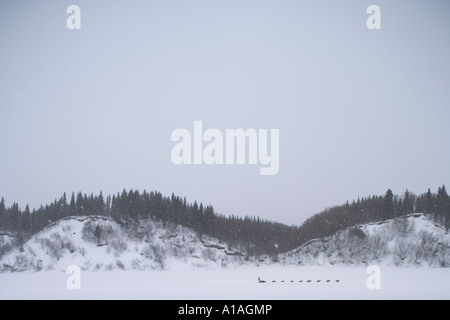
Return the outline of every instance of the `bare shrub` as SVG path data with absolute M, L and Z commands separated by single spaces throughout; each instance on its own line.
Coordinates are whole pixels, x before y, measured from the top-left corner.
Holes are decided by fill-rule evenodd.
M 116 261 L 116 266 L 122 270 L 125 270 L 125 267 L 123 263 L 119 260 Z
M 179 247 L 175 246 L 170 246 L 169 248 L 168 255 L 171 256 L 176 257 L 180 257 L 182 254 L 182 252 Z
M 395 220 L 395 224 L 396 230 L 400 236 L 405 237 L 406 237 L 414 231 L 415 225 L 414 221 L 410 219 L 406 218 L 399 218 Z
M 0 244 L 0 258 L 10 251 L 12 250 L 13 246 L 9 243 L 3 243 L 5 244 Z
M 109 264 L 105 266 L 105 270 L 110 271 L 114 269 L 114 265 L 112 263 L 110 264 Z
M 150 259 L 153 257 L 153 250 L 152 250 L 150 245 L 145 246 L 141 251 L 141 254 L 144 255 L 145 258 Z
M 127 248 L 127 243 L 124 241 L 117 239 L 113 239 L 115 240 L 111 240 L 111 241 L 108 248 L 111 248 L 113 251 L 114 249 L 114 255 L 117 257 L 121 255 Z
M 101 270 L 101 269 L 103 265 L 99 263 L 97 263 L 93 268 L 94 271 L 98 271 Z
M 394 261 L 396 265 L 400 265 L 404 263 L 409 261 L 408 258 L 412 257 L 413 252 L 413 248 L 411 244 L 406 241 L 399 239 L 396 243 L 393 251 L 394 257 Z
M 162 268 L 164 268 L 164 261 L 166 257 L 165 256 L 165 251 L 163 247 L 159 245 L 153 245 L 152 248 L 154 253 L 155 261 L 161 264 Z
M 89 221 L 85 222 L 82 229 L 82 237 L 86 242 L 93 243 L 97 243 L 98 240 L 97 239 L 95 236 L 95 228 L 96 226 L 94 224 L 90 219 Z
M 139 228 L 133 235 L 136 240 L 141 241 L 145 239 L 146 242 L 149 242 L 149 239 L 153 237 L 155 232 L 155 228 L 154 224 L 151 220 L 147 220 L 145 221 L 141 221 Z
M 385 240 L 382 236 L 378 235 L 374 235 L 369 238 L 367 252 L 371 255 L 371 259 L 378 261 L 383 258 L 388 251 L 387 245 Z
M 113 240 L 114 239 L 118 239 L 120 236 L 119 231 L 111 225 L 107 224 L 101 226 L 101 242 L 105 242 L 108 243 L 108 242 Z
M 211 248 L 206 248 L 202 251 L 203 259 L 206 261 L 213 261 L 215 262 L 217 260 L 215 251 Z
M 59 260 L 63 256 L 62 252 L 63 248 L 60 243 L 59 243 L 53 239 L 53 241 L 50 239 L 46 238 L 42 238 L 37 241 L 46 252 L 48 254 L 52 257 L 56 258 L 56 260 Z
M 135 270 L 143 270 L 143 267 L 142 267 L 138 258 L 134 258 L 131 262 L 131 268 Z
M 366 235 L 360 228 L 354 227 L 355 228 L 351 228 L 349 232 L 349 236 L 357 237 L 361 239 L 365 239 L 366 237 Z
M 155 262 L 159 264 L 162 269 L 164 269 L 165 265 L 166 253 L 163 247 L 159 245 L 155 244 L 150 244 L 145 247 L 141 251 L 144 256 L 148 259 L 154 260 Z
M 119 238 L 120 236 L 119 230 L 115 228 L 111 225 L 106 223 L 102 223 L 97 221 L 88 220 L 88 221 L 84 223 L 82 231 L 82 237 L 86 242 L 93 243 L 109 243 L 111 240 Z M 98 230 L 96 234 L 96 229 Z
M 84 247 L 80 247 L 78 246 L 76 250 L 84 257 L 86 255 L 86 251 Z
M 19 270 L 24 270 L 28 269 L 31 264 L 27 257 L 24 254 L 20 254 L 15 257 L 14 267 Z

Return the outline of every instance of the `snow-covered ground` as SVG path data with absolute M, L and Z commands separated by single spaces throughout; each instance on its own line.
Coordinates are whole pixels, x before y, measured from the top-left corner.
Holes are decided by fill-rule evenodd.
M 243 266 L 235 268 L 221 268 L 214 270 L 199 269 L 187 270 L 180 268 L 171 270 L 121 271 L 89 271 L 81 272 L 81 290 L 68 290 L 66 283 L 70 275 L 60 271 L 9 273 L 0 273 L 0 299 L 134 299 L 211 300 L 219 299 L 232 300 L 236 299 L 263 300 L 286 299 L 290 300 L 311 299 L 450 299 L 450 269 L 442 268 L 413 268 L 381 267 L 381 289 L 369 290 L 366 283 L 371 274 L 367 274 L 366 267 L 349 267 L 343 266 L 315 267 L 287 266 L 272 265 L 259 267 L 251 266 Z M 267 281 L 266 283 L 258 283 L 258 276 Z

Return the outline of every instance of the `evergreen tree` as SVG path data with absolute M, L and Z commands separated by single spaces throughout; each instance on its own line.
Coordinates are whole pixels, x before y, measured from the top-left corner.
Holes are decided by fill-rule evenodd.
M 444 224 L 444 225 L 447 231 L 450 226 L 450 198 L 447 193 L 445 186 L 444 184 L 441 189 L 439 187 L 438 192 L 436 198 L 436 207 L 437 217 L 440 221 L 440 222 Z
M 18 203 L 14 202 L 12 206 L 9 211 L 8 218 L 7 216 L 8 224 L 10 230 L 18 231 L 20 226 L 19 224 L 20 220 L 20 211 Z
M 448 195 L 446 191 L 445 184 L 442 188 L 438 188 L 438 192 L 436 198 L 436 209 L 435 220 L 440 220 L 438 221 L 443 222 L 444 216 L 446 215 L 449 199 Z
M 71 197 L 71 198 L 69 206 L 69 215 L 71 216 L 75 216 L 76 214 L 76 208 L 75 195 L 73 191 Z
M 430 188 L 428 188 L 428 190 L 426 194 L 425 201 L 425 213 L 432 213 L 434 210 L 433 197 Z
M 406 191 L 404 195 L 403 206 L 402 215 L 405 215 L 413 213 L 415 208 L 415 202 L 416 196 L 407 190 Z
M 205 219 L 204 217 L 205 223 L 205 233 L 210 235 L 213 236 L 214 236 L 215 232 L 215 217 L 214 210 L 212 206 L 207 206 L 205 212 Z
M 82 193 L 80 191 L 77 195 L 76 202 L 76 215 L 83 215 L 85 212 L 85 200 Z
M 105 211 L 106 215 L 109 216 L 111 215 L 111 207 L 112 199 L 110 195 L 107 196 Z
M 105 203 L 103 195 L 101 190 L 99 196 L 98 200 L 97 209 L 98 213 L 97 214 L 103 215 L 105 212 Z
M 31 213 L 30 210 L 29 205 L 27 205 L 24 212 L 21 214 L 20 225 L 21 228 L 23 232 L 27 233 L 31 233 L 32 229 Z
M 5 201 L 3 197 L 2 196 L 0 203 L 0 231 L 3 225 L 4 227 L 6 216 L 6 210 Z
M 384 212 L 383 219 L 390 219 L 394 217 L 394 197 L 393 193 L 391 189 L 390 190 L 389 188 L 384 197 L 383 206 Z
M 62 201 L 62 207 L 64 215 L 65 216 L 66 216 L 68 212 L 67 211 L 68 207 L 67 196 L 65 192 L 64 191 L 63 197 L 61 203 Z
M 446 210 L 444 214 L 445 214 L 445 226 L 447 233 L 450 227 L 450 198 L 448 197 L 447 196 L 447 201 Z

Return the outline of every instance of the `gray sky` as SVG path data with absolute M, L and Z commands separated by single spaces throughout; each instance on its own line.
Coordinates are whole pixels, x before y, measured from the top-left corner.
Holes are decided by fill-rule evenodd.
M 257 216 L 296 225 L 326 207 L 343 203 L 361 196 L 384 194 L 388 187 L 401 194 L 406 188 L 418 194 L 450 182 L 450 152 L 448 137 L 450 114 L 450 3 L 446 1 L 313 1 L 287 0 L 131 1 L 21 1 L 0 1 L 0 196 L 4 196 L 9 204 L 16 200 L 23 209 L 28 202 L 33 208 L 50 202 L 66 192 L 78 191 L 109 194 L 123 189 L 158 190 L 167 195 L 173 193 L 213 205 L 219 213 Z M 176 166 L 171 162 L 171 132 L 179 127 L 193 131 L 193 120 L 201 120 L 205 129 L 280 129 L 280 170 L 276 176 L 261 176 L 256 165 Z M 381 30 L 368 31 L 366 9 L 371 3 L 381 6 Z M 71 3 L 81 7 L 81 30 L 68 30 L 66 9 Z

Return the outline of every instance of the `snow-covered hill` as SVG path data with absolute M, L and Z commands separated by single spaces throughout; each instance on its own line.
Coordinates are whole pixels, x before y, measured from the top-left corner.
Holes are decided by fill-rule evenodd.
M 214 268 L 219 266 L 238 265 L 244 263 L 244 254 L 227 246 L 216 239 L 205 236 L 199 236 L 190 229 L 178 226 L 163 227 L 162 224 L 151 221 L 141 221 L 139 225 L 132 228 L 124 228 L 110 218 L 102 216 L 90 216 L 88 217 L 71 217 L 55 222 L 36 234 L 20 248 L 14 249 L 0 259 L 0 271 L 51 270 L 65 270 L 70 265 L 78 265 L 83 270 L 95 270 L 132 269 L 138 270 L 153 269 L 193 268 L 199 267 Z
M 314 265 L 357 264 L 367 265 L 371 264 L 404 266 L 417 266 L 450 267 L 450 236 L 442 226 L 434 223 L 432 217 L 424 214 L 413 214 L 397 218 L 383 222 L 363 225 L 342 230 L 329 237 L 312 240 L 298 248 L 285 254 L 280 255 L 279 259 L 281 264 Z
M 2 234 L 0 238 L 1 244 L 10 251 L 0 257 L 0 271 L 51 270 L 65 270 L 70 265 L 78 265 L 83 270 L 91 271 L 121 269 L 128 270 L 214 268 L 247 264 L 256 265 L 265 265 L 278 263 L 282 265 L 374 265 L 450 267 L 450 235 L 429 216 L 422 214 L 413 214 L 407 216 L 372 224 L 363 225 L 342 230 L 329 237 L 312 240 L 295 250 L 279 255 L 277 259 L 267 257 L 247 257 L 245 252 L 213 238 L 200 235 L 188 228 L 174 225 L 166 225 L 149 220 L 143 221 L 132 227 L 123 227 L 112 219 L 105 216 L 71 217 L 55 222 L 36 234 L 20 248 L 8 249 L 15 245 L 14 236 Z

